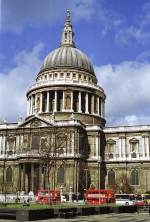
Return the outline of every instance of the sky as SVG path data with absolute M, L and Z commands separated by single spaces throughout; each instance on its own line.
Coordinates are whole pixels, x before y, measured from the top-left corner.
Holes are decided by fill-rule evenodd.
M 106 116 L 107 126 L 132 125 L 150 124 L 150 41 L 150 0 L 66 0 L 0 0 L 0 121 L 16 122 L 21 117 L 26 118 L 26 93 L 30 86 L 33 84 L 44 59 L 48 53 L 59 46 L 66 15 L 65 14 L 68 8 L 71 12 L 71 19 L 75 36 L 75 46 L 88 55 L 93 64 L 99 85 L 103 87 L 107 96 L 106 101 Z

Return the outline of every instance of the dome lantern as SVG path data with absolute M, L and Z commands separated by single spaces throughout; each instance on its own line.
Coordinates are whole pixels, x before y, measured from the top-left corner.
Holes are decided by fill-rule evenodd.
M 74 33 L 72 29 L 72 25 L 70 19 L 70 11 L 68 10 L 67 9 L 66 20 L 64 27 L 63 34 L 62 32 L 61 46 L 70 46 L 75 47 L 74 40 L 73 42 L 74 34 Z

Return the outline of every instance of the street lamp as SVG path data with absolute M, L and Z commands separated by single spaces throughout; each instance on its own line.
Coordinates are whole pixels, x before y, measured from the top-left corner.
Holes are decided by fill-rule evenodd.
M 102 158 L 99 154 L 98 156 L 98 183 L 99 197 L 99 205 L 100 203 L 100 196 L 101 182 L 101 166 Z

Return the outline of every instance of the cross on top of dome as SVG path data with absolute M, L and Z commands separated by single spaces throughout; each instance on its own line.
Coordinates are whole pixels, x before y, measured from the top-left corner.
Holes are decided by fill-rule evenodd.
M 66 15 L 66 21 L 70 21 L 70 16 L 71 14 L 69 10 L 67 10 Z
M 62 47 L 65 46 L 70 46 L 75 47 L 74 40 L 74 33 L 72 29 L 72 25 L 71 23 L 70 16 L 71 14 L 69 10 L 67 10 L 66 15 L 66 19 L 63 32 L 62 33 L 61 45 Z

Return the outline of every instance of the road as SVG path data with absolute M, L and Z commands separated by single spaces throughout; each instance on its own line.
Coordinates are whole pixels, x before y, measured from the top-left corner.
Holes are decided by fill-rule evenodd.
M 67 219 L 55 218 L 47 220 L 39 220 L 35 222 L 150 222 L 150 214 L 140 214 L 136 213 L 130 214 L 123 213 L 125 214 L 110 214 L 94 215 L 88 216 L 76 217 L 71 219 Z M 0 222 L 17 222 L 13 220 L 8 220 L 0 219 Z M 36 221 L 31 221 L 34 222 Z

